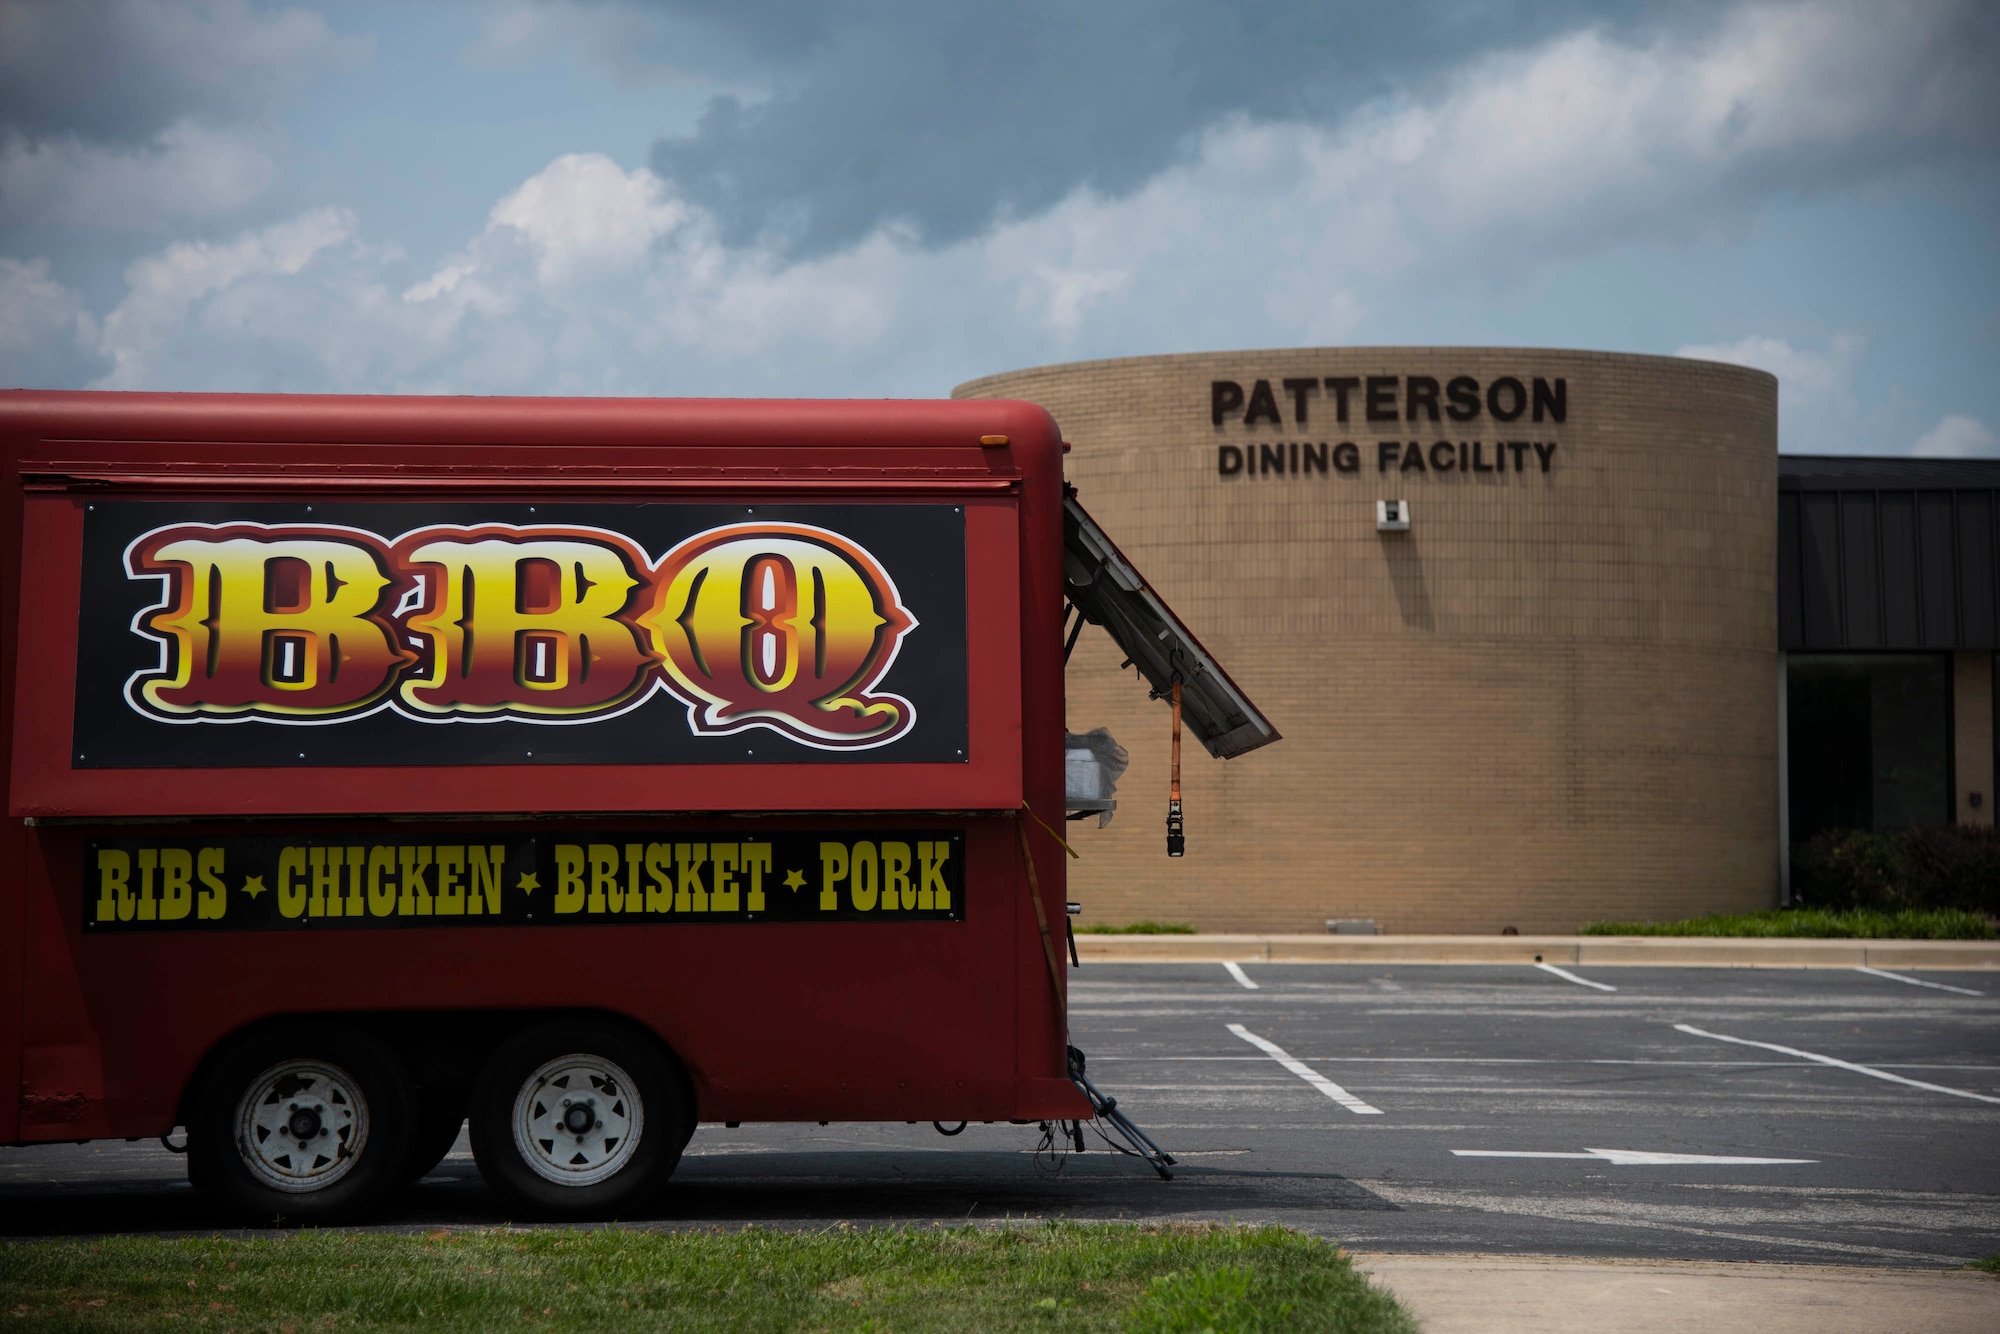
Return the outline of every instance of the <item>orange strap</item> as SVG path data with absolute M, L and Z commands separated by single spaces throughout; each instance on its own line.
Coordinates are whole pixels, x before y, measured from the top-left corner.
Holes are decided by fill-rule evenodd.
M 1044 904 L 1040 894 L 1038 877 L 1024 822 L 1017 819 L 1016 825 L 1025 864 L 1030 895 L 1053 988 L 1059 1007 L 1066 1006 L 1066 1001 L 1061 972 L 1054 947 Z
M 1064 840 L 1060 834 L 1032 810 L 1031 806 L 1024 802 L 1020 809 L 1027 813 L 1030 818 L 1056 841 L 1072 859 L 1080 859 L 1080 854 Z

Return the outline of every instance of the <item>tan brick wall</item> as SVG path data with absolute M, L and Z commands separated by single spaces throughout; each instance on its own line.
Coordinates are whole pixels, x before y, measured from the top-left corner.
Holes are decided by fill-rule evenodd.
M 1374 917 L 1388 931 L 1567 931 L 1591 919 L 1668 917 L 1775 904 L 1777 885 L 1775 380 L 1757 371 L 1681 359 L 1507 349 L 1301 349 L 1076 363 L 988 377 L 959 387 L 954 396 L 1025 397 L 1050 408 L 1074 446 L 1067 469 L 1084 503 L 1285 735 L 1281 742 L 1225 763 L 1191 745 L 1185 777 L 1189 855 L 1164 857 L 1168 724 L 1101 630 L 1086 629 L 1067 674 L 1070 727 L 1108 726 L 1134 756 L 1111 827 L 1082 826 L 1070 883 L 1089 920 L 1181 919 L 1211 930 L 1320 931 L 1327 917 Z M 1300 427 L 1282 377 L 1350 375 L 1565 379 L 1567 421 L 1366 424 L 1358 394 L 1343 426 L 1322 391 Z M 1548 475 L 1526 451 L 1523 472 L 1378 472 L 1378 439 L 1479 440 L 1488 460 L 1497 437 L 1556 443 Z M 1354 441 L 1361 467 L 1352 475 L 1219 478 L 1218 444 Z M 1211 380 L 1271 381 L 1283 422 L 1210 426 Z M 1409 500 L 1412 532 L 1377 534 L 1376 500 Z

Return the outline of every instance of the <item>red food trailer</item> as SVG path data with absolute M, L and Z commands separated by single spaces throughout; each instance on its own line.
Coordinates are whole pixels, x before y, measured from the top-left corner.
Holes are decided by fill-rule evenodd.
M 1067 1042 L 1063 997 L 1064 631 L 1069 610 L 1114 632 L 1160 697 L 1185 695 L 1190 729 L 1220 756 L 1277 736 L 1064 491 L 1056 423 L 1029 403 L 357 398 L 16 392 L 1 395 L 0 746 L 11 757 L 0 856 L 0 1082 L 0 1144 L 164 1135 L 185 1125 L 191 1178 L 249 1216 L 350 1218 L 439 1161 L 468 1117 L 480 1171 L 515 1210 L 569 1216 L 626 1212 L 671 1173 L 698 1120 L 1076 1121 L 1094 1113 Z

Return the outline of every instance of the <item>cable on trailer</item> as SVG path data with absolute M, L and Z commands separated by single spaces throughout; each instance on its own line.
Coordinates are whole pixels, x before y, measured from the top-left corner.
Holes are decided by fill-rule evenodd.
M 1170 858 L 1183 856 L 1185 846 L 1181 789 L 1181 735 L 1183 687 L 1177 674 L 1171 685 L 1172 729 L 1170 801 L 1167 817 L 1167 854 Z
M 1067 1048 L 1069 1077 L 1091 1103 L 1097 1120 L 1110 1127 L 1131 1147 L 1122 1149 L 1099 1128 L 1098 1132 L 1114 1150 L 1144 1159 L 1166 1181 L 1174 1177 L 1169 1169 L 1176 1161 L 1118 1108 L 1117 1100 L 1098 1089 L 1089 1079 L 1085 1071 L 1086 1057 L 1082 1051 L 1072 1045 Z M 1079 1151 L 1082 1147 L 1080 1133 L 1077 1137 Z

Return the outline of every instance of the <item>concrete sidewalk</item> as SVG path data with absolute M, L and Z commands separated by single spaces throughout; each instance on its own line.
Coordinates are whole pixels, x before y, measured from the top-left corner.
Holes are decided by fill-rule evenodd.
M 2000 1281 L 1979 1272 L 1789 1265 L 1603 1260 L 1525 1256 L 1355 1254 L 1355 1264 L 1400 1298 L 1428 1334 L 1563 1334 L 1569 1331 L 1617 1331 L 1628 1334 L 1692 1330 L 1772 1334 L 1987 1334 L 2000 1328 Z
M 2000 968 L 2000 942 L 1627 936 L 1269 935 L 1100 935 L 1080 933 L 1075 938 L 1082 961 L 1291 962 L 1393 964 L 1517 964 L 1781 967 L 1858 967 L 1967 970 Z

